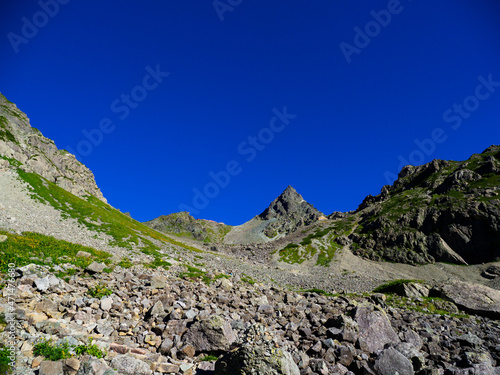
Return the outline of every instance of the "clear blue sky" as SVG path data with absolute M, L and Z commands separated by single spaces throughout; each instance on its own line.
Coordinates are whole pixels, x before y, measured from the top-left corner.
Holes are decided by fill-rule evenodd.
M 262 1 L 236 0 L 215 2 L 155 0 L 142 1 L 6 0 L 0 6 L 0 91 L 27 113 L 32 123 L 59 146 L 79 153 L 78 158 L 94 172 L 98 185 L 112 205 L 143 221 L 190 206 L 195 216 L 239 225 L 259 213 L 290 184 L 310 202 L 325 213 L 355 209 L 367 194 L 376 194 L 401 169 L 401 158 L 416 165 L 436 159 L 463 159 L 500 141 L 500 72 L 500 4 L 494 0 L 390 1 Z M 206 190 L 211 197 L 193 202 L 193 189 Z M 215 185 L 212 175 L 229 169 L 232 174 Z M 95 138 L 92 146 L 84 132 Z M 421 140 L 422 153 L 414 140 Z

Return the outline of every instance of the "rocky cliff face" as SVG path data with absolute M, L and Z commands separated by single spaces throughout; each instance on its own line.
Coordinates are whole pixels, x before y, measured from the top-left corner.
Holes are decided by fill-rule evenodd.
M 421 166 L 407 166 L 402 169 L 396 182 L 391 186 L 385 186 L 377 197 L 368 196 L 360 206 L 358 210 L 361 225 L 351 239 L 357 244 L 355 253 L 377 260 L 383 259 L 408 263 L 426 263 L 436 261 L 476 264 L 500 259 L 500 146 L 492 146 L 480 154 L 476 154 L 464 162 L 437 160 Z
M 18 166 L 27 172 L 34 172 L 54 183 L 75 195 L 82 197 L 90 194 L 105 202 L 106 201 L 96 183 L 94 176 L 90 170 L 76 159 L 75 156 L 64 150 L 59 150 L 53 141 L 43 136 L 41 132 L 31 126 L 28 117 L 0 93 L 0 168 L 7 168 L 9 164 L 13 167 Z
M 325 216 L 312 205 L 306 201 L 293 187 L 288 186 L 284 192 L 274 200 L 264 212 L 257 216 L 257 220 L 269 220 L 273 221 L 266 227 L 265 234 L 269 237 L 274 237 L 279 234 L 286 234 L 294 232 L 299 228 L 316 222 L 321 217 Z

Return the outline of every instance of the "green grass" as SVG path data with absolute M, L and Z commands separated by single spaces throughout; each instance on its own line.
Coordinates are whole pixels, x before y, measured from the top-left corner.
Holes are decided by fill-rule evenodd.
M 51 361 L 57 361 L 61 359 L 66 359 L 72 356 L 70 351 L 71 347 L 68 343 L 64 343 L 60 345 L 54 345 L 51 340 L 45 340 L 38 343 L 34 346 L 33 352 L 34 356 L 42 356 L 47 359 Z
M 111 256 L 109 253 L 84 246 L 57 239 L 53 237 L 31 232 L 25 232 L 19 235 L 0 230 L 0 234 L 8 237 L 7 241 L 0 243 L 0 272 L 4 273 L 7 272 L 9 263 L 13 263 L 20 267 L 32 263 L 41 265 L 45 264 L 43 260 L 48 257 L 52 257 L 52 264 L 61 264 L 70 263 L 80 268 L 85 268 L 94 261 L 102 262 L 109 265 Z M 93 258 L 76 257 L 77 251 L 85 251 L 91 254 Z
M 119 266 L 123 268 L 128 269 L 132 267 L 133 265 L 133 263 L 127 258 L 122 258 L 118 265 Z
M 251 277 L 245 274 L 242 274 L 241 279 L 242 282 L 245 282 L 251 285 L 254 285 L 256 283 L 254 279 Z
M 202 361 L 217 361 L 218 359 L 218 357 L 213 355 L 207 355 L 203 357 L 199 360 Z
M 75 346 L 76 345 L 70 345 L 66 342 L 59 345 L 55 345 L 51 340 L 44 340 L 38 343 L 34 346 L 33 353 L 36 356 L 42 356 L 47 359 L 51 361 L 56 361 L 69 358 L 73 356 L 73 352 L 77 355 L 82 355 L 87 354 L 95 357 L 100 359 L 106 357 L 106 352 L 101 350 L 94 344 L 92 344 L 92 337 L 88 344 Z
M 93 344 L 92 343 L 93 338 L 89 338 L 89 343 L 85 345 L 81 345 L 74 347 L 75 354 L 79 355 L 83 355 L 87 354 L 96 358 L 100 359 L 105 357 L 107 353 L 99 348 L 97 345 Z
M 110 289 L 109 289 L 107 285 L 102 283 L 100 283 L 94 287 L 90 287 L 87 292 L 88 295 L 94 298 L 96 298 L 100 299 L 103 297 L 111 295 L 114 292 Z
M 10 352 L 7 348 L 2 345 L 0 345 L 0 374 L 11 374 L 12 372 L 11 360 L 10 356 Z
M 9 130 L 7 127 L 8 121 L 4 116 L 0 116 L 0 139 L 4 140 L 5 141 L 9 141 L 14 143 L 18 143 L 14 136 Z
M 19 178 L 30 184 L 31 198 L 50 205 L 60 211 L 63 218 L 74 218 L 82 225 L 91 230 L 109 235 L 114 239 L 109 245 L 132 249 L 135 244 L 142 252 L 156 259 L 161 259 L 160 247 L 154 244 L 153 240 L 175 245 L 191 251 L 200 252 L 201 250 L 185 245 L 138 222 L 91 195 L 83 199 L 77 197 L 35 173 L 28 173 L 18 169 Z

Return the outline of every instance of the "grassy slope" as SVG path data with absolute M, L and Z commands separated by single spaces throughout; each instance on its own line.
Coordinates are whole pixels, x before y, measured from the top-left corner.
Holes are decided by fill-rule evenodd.
M 176 245 L 186 250 L 199 252 L 200 250 L 183 244 L 136 221 L 93 196 L 88 196 L 84 199 L 77 197 L 35 173 L 29 173 L 17 168 L 18 175 L 23 181 L 27 182 L 32 199 L 52 206 L 60 212 L 64 218 L 74 218 L 83 226 L 91 230 L 109 235 L 114 239 L 109 245 L 126 248 L 131 250 L 135 247 L 144 253 L 152 256 L 155 260 L 149 264 L 153 266 L 168 265 L 162 258 L 160 245 Z M 9 240 L 5 243 L 0 245 L 0 250 L 7 254 L 6 260 L 11 259 L 19 266 L 26 263 L 30 257 L 37 257 L 41 255 L 59 258 L 65 252 L 60 249 L 67 251 L 66 255 L 71 256 L 80 249 L 96 255 L 96 259 L 104 259 L 102 252 L 72 244 L 72 247 L 67 243 L 42 235 L 26 233 L 22 236 L 9 235 Z M 12 165 L 18 166 L 20 162 L 9 160 Z M 82 263 L 75 259 L 69 263 Z M 38 244 L 34 247 L 29 244 L 36 243 Z

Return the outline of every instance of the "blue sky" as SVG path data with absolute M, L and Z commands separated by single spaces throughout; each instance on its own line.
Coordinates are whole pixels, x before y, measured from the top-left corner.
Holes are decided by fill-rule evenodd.
M 110 203 L 141 221 L 188 208 L 197 218 L 206 218 L 235 225 L 243 223 L 259 213 L 290 184 L 325 214 L 355 209 L 367 194 L 379 194 L 381 187 L 392 180 L 404 163 L 422 164 L 436 158 L 461 160 L 498 142 L 500 118 L 500 4 L 496 1 L 336 1 L 249 1 L 245 0 L 197 1 L 150 1 L 10 0 L 0 4 L 0 91 L 27 113 L 32 123 L 61 148 L 72 150 L 94 172 L 98 184 Z

